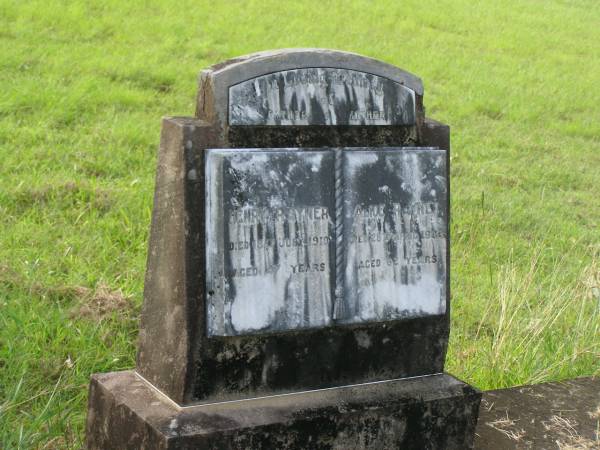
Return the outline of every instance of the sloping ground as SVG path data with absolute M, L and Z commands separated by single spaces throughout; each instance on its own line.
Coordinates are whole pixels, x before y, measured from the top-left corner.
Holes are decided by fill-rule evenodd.
M 80 448 L 89 373 L 130 368 L 133 364 L 161 115 L 193 115 L 197 73 L 201 68 L 233 56 L 276 47 L 328 47 L 357 52 L 393 63 L 424 79 L 427 114 L 452 126 L 452 265 L 453 331 L 447 369 L 483 389 L 598 373 L 600 290 L 599 260 L 600 78 L 600 7 L 595 0 L 476 2 L 460 1 L 294 2 L 163 2 L 149 7 L 145 2 L 25 2 L 0 0 L 0 448 Z

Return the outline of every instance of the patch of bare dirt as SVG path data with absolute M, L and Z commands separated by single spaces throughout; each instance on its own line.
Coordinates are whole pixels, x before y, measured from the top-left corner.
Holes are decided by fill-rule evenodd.
M 69 314 L 71 318 L 82 318 L 99 321 L 110 316 L 113 312 L 117 312 L 122 316 L 130 315 L 136 309 L 131 297 L 126 295 L 120 290 L 113 290 L 105 284 L 99 284 L 93 289 L 81 286 L 48 286 L 38 283 L 27 283 L 23 276 L 8 266 L 0 264 L 0 283 L 16 289 L 26 289 L 30 294 L 58 302 L 67 302 L 74 303 Z
M 71 318 L 84 318 L 99 321 L 109 316 L 114 312 L 126 315 L 130 314 L 134 307 L 131 297 L 123 294 L 121 290 L 112 290 L 106 285 L 100 284 L 94 290 L 84 287 L 78 286 L 72 288 L 78 299 L 78 303 L 71 309 Z
M 47 204 L 51 202 L 60 202 L 66 206 L 85 206 L 103 212 L 108 211 L 114 203 L 112 192 L 106 189 L 92 186 L 89 183 L 81 182 L 68 181 L 64 183 L 54 184 L 47 184 L 35 187 L 23 187 L 14 192 L 14 198 L 17 205 L 21 208 L 25 209 Z

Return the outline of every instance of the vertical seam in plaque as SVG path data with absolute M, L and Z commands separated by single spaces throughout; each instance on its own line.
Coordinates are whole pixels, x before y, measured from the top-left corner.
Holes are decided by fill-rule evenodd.
M 443 160 L 445 165 L 446 185 L 446 200 L 445 204 L 446 210 L 446 262 L 446 294 L 444 300 L 445 313 L 446 317 L 450 318 L 450 303 L 451 287 L 450 283 L 451 277 L 451 246 L 450 242 L 451 236 L 450 237 L 451 229 L 451 219 L 450 172 L 451 169 L 450 164 L 450 144 L 448 143 L 447 148 L 443 149 L 435 147 L 441 150 L 445 150 L 443 153 Z M 443 350 L 447 352 L 447 347 Z M 449 325 L 448 327 L 448 335 L 449 333 Z
M 334 174 L 335 182 L 334 186 L 335 202 L 335 292 L 332 319 L 333 323 L 340 313 L 339 308 L 343 307 L 344 281 L 344 270 L 345 272 L 344 257 L 343 233 L 344 211 L 343 172 L 343 161 L 342 148 L 337 148 L 334 150 L 335 162 Z
M 221 150 L 219 153 L 219 182 L 217 185 L 217 199 L 220 222 L 219 227 L 222 231 L 222 235 L 219 240 L 221 252 L 218 260 L 217 275 L 219 280 L 220 298 L 223 307 L 219 311 L 219 332 L 213 332 L 213 336 L 222 336 L 233 335 L 231 321 L 231 300 L 230 296 L 231 286 L 226 277 L 226 260 L 232 256 L 227 254 L 226 249 L 226 245 L 230 236 L 230 229 L 225 217 L 225 209 L 226 205 L 225 194 L 225 177 L 226 157 Z M 227 331 L 228 327 L 230 331 Z
M 212 245 L 207 238 L 208 233 L 212 231 L 212 217 L 210 213 L 212 209 L 212 183 L 211 170 L 213 165 L 211 160 L 212 154 L 211 150 L 207 149 L 204 155 L 204 168 L 205 172 L 204 185 L 205 190 L 204 221 L 205 232 L 203 237 L 205 246 L 205 261 L 206 259 L 204 288 L 206 293 L 206 300 L 204 306 L 205 337 L 210 337 L 212 333 L 212 327 L 209 321 L 213 299 L 215 286 L 213 271 L 208 271 L 208 267 L 212 267 Z

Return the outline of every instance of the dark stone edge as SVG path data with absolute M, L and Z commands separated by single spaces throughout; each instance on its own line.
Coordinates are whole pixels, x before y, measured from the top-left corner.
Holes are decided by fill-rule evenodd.
M 259 70 L 264 74 L 278 72 L 284 70 L 291 70 L 287 67 L 302 64 L 299 68 L 308 67 L 312 64 L 316 67 L 324 67 L 328 61 L 344 65 L 346 67 L 331 67 L 335 68 L 347 68 L 358 71 L 369 72 L 363 68 L 371 67 L 375 74 L 407 86 L 418 94 L 423 96 L 423 83 L 419 77 L 396 66 L 377 59 L 351 52 L 322 48 L 288 48 L 286 49 L 269 50 L 236 57 L 210 66 L 206 71 L 211 71 L 217 76 L 222 76 L 226 73 L 232 71 L 239 72 L 242 66 L 248 71 Z M 273 72 L 268 72 L 265 67 L 274 67 Z

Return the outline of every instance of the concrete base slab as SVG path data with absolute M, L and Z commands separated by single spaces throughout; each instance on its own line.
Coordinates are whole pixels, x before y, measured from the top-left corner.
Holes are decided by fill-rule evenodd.
M 485 392 L 482 401 L 474 448 L 480 450 L 565 450 L 570 449 L 577 450 L 600 449 L 600 378 L 580 378 L 564 381 L 517 387 Z
M 184 407 L 180 407 L 161 394 L 133 371 L 95 374 L 91 379 L 87 425 L 87 449 L 176 449 L 180 450 L 225 449 L 335 449 L 339 450 L 362 449 L 470 449 L 472 445 L 481 395 L 479 391 L 447 374 L 441 374 L 245 400 Z

